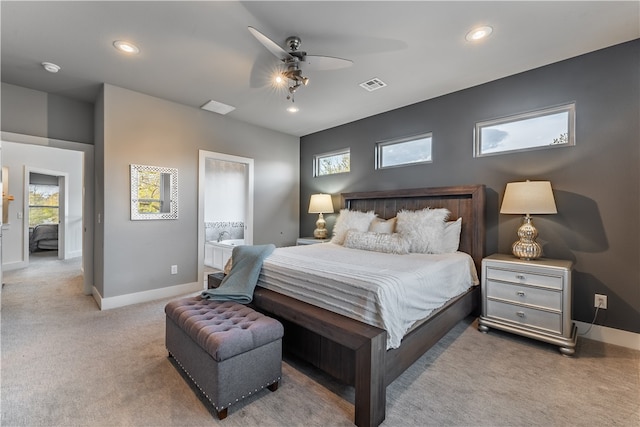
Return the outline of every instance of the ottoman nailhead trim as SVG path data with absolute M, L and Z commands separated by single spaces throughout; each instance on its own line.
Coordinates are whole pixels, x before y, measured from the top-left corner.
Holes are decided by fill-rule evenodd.
M 200 386 L 197 382 L 175 356 L 173 356 L 170 351 L 169 353 L 172 357 L 178 364 L 181 368 L 205 396 L 210 403 L 215 407 L 216 411 L 220 411 L 226 407 L 229 407 L 234 403 L 230 402 L 225 406 L 219 407 L 215 402 L 214 403 L 208 395 Z M 262 386 L 261 386 L 260 390 L 262 390 L 266 387 L 270 386 L 270 385 L 280 381 L 282 377 L 278 376 L 276 380 L 268 383 Z M 235 399 L 235 403 L 239 402 L 239 399 Z M 257 388 L 254 392 L 258 392 Z M 250 391 L 248 395 L 252 395 Z M 243 399 L 246 396 L 242 396 Z

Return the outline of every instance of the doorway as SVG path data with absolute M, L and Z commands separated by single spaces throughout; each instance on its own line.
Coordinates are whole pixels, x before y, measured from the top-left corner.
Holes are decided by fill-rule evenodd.
M 26 166 L 24 176 L 25 207 L 24 212 L 24 227 L 25 241 L 29 244 L 24 246 L 24 258 L 28 266 L 31 254 L 37 251 L 57 251 L 57 258 L 62 260 L 77 256 L 78 251 L 81 256 L 81 241 L 67 243 L 65 237 L 69 222 L 68 210 L 69 174 L 64 172 Z M 74 246 L 75 251 L 70 251 L 70 246 Z
M 199 155 L 198 223 L 198 275 L 206 284 L 206 274 L 211 268 L 222 269 L 231 252 L 234 245 L 242 244 L 249 245 L 253 244 L 253 189 L 254 159 L 208 151 L 200 150 Z
M 93 288 L 93 149 L 93 145 L 5 132 L 2 132 L 2 166 L 8 168 L 8 181 L 11 193 L 16 198 L 10 205 L 8 211 L 9 222 L 2 225 L 2 270 L 7 271 L 23 268 L 29 265 L 29 184 L 31 172 L 54 176 L 60 189 L 59 212 L 59 249 L 57 258 L 64 259 L 79 258 L 83 280 L 83 294 L 91 295 Z

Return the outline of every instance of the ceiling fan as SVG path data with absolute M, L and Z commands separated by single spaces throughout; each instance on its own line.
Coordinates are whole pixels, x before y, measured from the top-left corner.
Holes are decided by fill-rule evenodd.
M 302 63 L 305 69 L 326 70 L 332 70 L 349 67 L 353 64 L 353 61 L 345 59 L 327 56 L 309 55 L 306 52 L 299 50 L 302 40 L 296 36 L 287 37 L 285 43 L 289 50 L 288 52 L 255 28 L 249 26 L 248 29 L 252 35 L 285 65 L 285 68 L 276 79 L 276 81 L 285 79 L 289 82 L 287 100 L 294 102 L 294 94 L 301 85 L 307 85 L 309 81 L 308 77 L 303 76 Z

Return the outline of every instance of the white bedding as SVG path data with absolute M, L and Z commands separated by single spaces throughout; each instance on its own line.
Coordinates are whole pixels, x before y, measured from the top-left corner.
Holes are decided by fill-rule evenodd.
M 405 334 L 415 322 L 424 318 L 451 299 L 479 283 L 473 259 L 467 254 L 460 252 L 445 254 L 416 254 L 399 255 L 352 249 L 330 243 L 279 248 L 266 258 L 257 285 L 387 330 L 388 335 L 387 348 L 397 348 Z

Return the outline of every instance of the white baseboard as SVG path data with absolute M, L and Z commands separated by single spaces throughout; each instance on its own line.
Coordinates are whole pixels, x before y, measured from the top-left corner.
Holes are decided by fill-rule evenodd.
M 575 323 L 578 329 L 578 333 L 581 337 L 602 342 L 625 347 L 636 350 L 640 350 L 640 334 L 594 324 L 593 326 L 586 335 L 582 335 L 588 330 L 591 325 L 590 323 L 575 321 Z
M 75 251 L 71 251 L 65 254 L 65 259 L 71 259 L 79 257 L 81 257 L 83 253 L 82 250 L 77 250 Z
M 9 262 L 2 264 L 2 270 L 5 271 L 10 271 L 28 267 L 28 263 L 24 261 L 17 261 L 15 262 Z
M 173 286 L 135 293 L 106 298 L 102 297 L 97 289 L 93 286 L 93 296 L 101 310 L 106 310 L 149 301 L 194 293 L 202 291 L 202 284 L 197 282 L 190 283 Z

